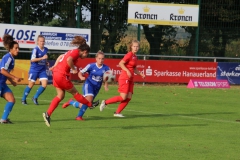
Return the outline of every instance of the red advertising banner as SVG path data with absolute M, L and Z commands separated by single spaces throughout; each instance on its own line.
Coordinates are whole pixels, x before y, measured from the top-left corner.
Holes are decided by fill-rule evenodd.
M 188 83 L 190 79 L 216 79 L 216 75 L 217 63 L 215 62 L 205 62 L 183 61 L 175 61 L 153 60 L 138 60 L 138 64 L 137 67 L 139 71 L 145 73 L 146 77 L 147 78 L 143 79 L 139 76 L 135 76 L 134 78 L 135 82 L 157 82 L 178 83 Z M 110 67 L 115 75 L 116 75 L 117 79 L 121 71 L 121 69 L 118 64 L 120 60 L 118 59 L 105 59 L 104 63 Z M 76 67 L 80 69 L 84 68 L 87 64 L 96 62 L 94 58 L 89 58 L 85 59 L 79 60 Z M 72 80 L 76 80 L 78 79 L 77 75 L 72 75 Z

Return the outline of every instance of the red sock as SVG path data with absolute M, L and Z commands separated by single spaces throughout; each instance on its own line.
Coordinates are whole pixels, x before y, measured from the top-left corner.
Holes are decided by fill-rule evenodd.
M 47 112 L 50 117 L 53 112 L 57 107 L 61 100 L 62 99 L 60 99 L 56 96 L 52 101 L 47 111 Z
M 80 94 L 78 93 L 77 92 L 74 96 L 75 99 L 80 103 L 87 105 L 89 107 L 93 106 L 92 105 L 92 103 L 90 102 L 84 97 Z
M 121 112 L 127 105 L 131 99 L 127 98 L 127 99 L 121 102 L 118 107 L 116 111 L 117 115 L 119 113 L 121 113 Z
M 113 97 L 109 99 L 108 98 L 105 102 L 106 106 L 108 104 L 110 104 L 123 101 L 123 98 L 120 96 L 116 96 L 114 97 Z

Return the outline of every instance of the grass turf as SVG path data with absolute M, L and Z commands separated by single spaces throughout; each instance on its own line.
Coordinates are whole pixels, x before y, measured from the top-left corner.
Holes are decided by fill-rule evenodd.
M 0 125 L 0 159 L 9 160 L 27 160 L 25 159 L 38 160 L 47 159 L 52 160 L 67 159 L 71 160 L 84 159 L 93 160 L 97 159 L 108 160 L 118 160 L 127 159 L 131 160 L 150 159 L 184 160 L 188 159 L 193 160 L 239 159 L 240 155 L 238 150 L 240 146 L 239 134 L 240 132 L 240 122 L 235 121 L 240 118 L 239 98 L 240 88 L 235 86 L 228 89 L 187 89 L 186 86 L 170 85 L 136 85 L 132 100 L 122 113 L 127 117 L 119 118 L 113 117 L 113 112 L 117 109 L 117 104 L 108 105 L 101 113 L 98 107 L 92 110 L 87 110 L 84 116 L 85 121 L 78 121 L 74 120 L 79 110 L 70 106 L 65 109 L 61 108 L 62 103 L 51 116 L 51 128 L 47 127 L 44 122 L 41 114 L 48 109 L 49 104 L 56 93 L 53 87 L 50 85 L 40 97 L 38 106 L 34 105 L 31 98 L 39 87 L 35 85 L 27 99 L 28 105 L 23 105 L 20 103 L 22 94 L 25 86 L 11 87 L 14 93 L 16 99 L 16 103 L 9 118 L 15 123 L 11 125 L 5 124 Z M 110 89 L 107 93 L 102 89 L 96 99 L 105 99 L 117 95 L 117 86 L 111 84 Z M 4 99 L 0 99 L 2 111 L 5 104 Z M 62 102 L 67 101 L 71 96 L 66 92 L 66 97 Z

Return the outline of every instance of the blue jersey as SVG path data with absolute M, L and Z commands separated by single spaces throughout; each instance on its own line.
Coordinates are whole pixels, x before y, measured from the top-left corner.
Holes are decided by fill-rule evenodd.
M 46 64 L 47 60 L 45 59 L 43 60 L 42 60 L 35 62 L 31 62 L 30 71 L 28 72 L 39 72 L 46 71 Z M 48 50 L 48 48 L 44 47 L 44 48 L 42 51 L 37 45 L 32 51 L 31 60 L 36 58 L 40 58 L 47 54 Z
M 10 53 L 5 54 L 2 58 L 2 59 L 0 63 L 1 69 L 3 69 L 3 68 L 8 72 L 10 73 L 13 69 L 14 68 L 14 64 L 15 60 L 14 59 Z M 7 77 L 3 75 L 0 73 L 0 84 L 6 84 Z
M 101 67 L 98 67 L 96 63 L 90 63 L 92 64 L 88 64 L 85 68 L 81 70 L 81 74 L 82 73 L 88 72 L 89 75 L 85 82 L 85 83 L 89 83 L 93 85 L 93 86 L 97 88 L 95 89 L 100 89 L 102 84 L 103 78 L 103 74 L 107 71 L 111 69 L 108 66 L 103 64 Z

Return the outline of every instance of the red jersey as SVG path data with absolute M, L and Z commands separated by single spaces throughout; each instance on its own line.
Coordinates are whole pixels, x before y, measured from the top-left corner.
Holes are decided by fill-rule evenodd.
M 133 77 L 129 78 L 126 71 L 122 70 L 120 75 L 119 78 L 120 79 L 124 79 L 133 80 L 134 73 L 134 69 L 137 65 L 137 56 L 131 52 L 128 52 L 124 57 L 122 60 L 125 62 L 126 69 L 127 67 L 130 72 L 131 72 L 132 76 Z
M 70 69 L 71 69 L 67 62 L 67 58 L 71 56 L 73 59 L 73 63 L 75 66 L 77 62 L 79 57 L 79 50 L 77 49 L 72 49 L 74 50 L 70 50 L 64 54 L 64 55 L 59 61 L 57 65 L 54 69 L 54 72 L 62 73 L 63 74 L 70 75 Z

